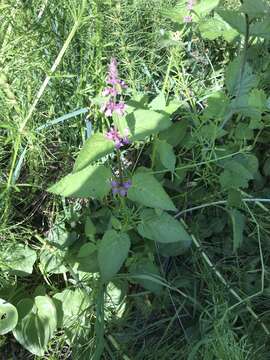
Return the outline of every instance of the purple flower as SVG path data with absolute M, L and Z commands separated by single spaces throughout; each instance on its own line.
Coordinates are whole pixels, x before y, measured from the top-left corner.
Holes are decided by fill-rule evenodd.
M 187 4 L 187 8 L 190 12 L 191 10 L 192 12 L 194 5 L 196 5 L 196 0 L 189 0 Z
M 111 59 L 108 70 L 108 76 L 106 82 L 109 84 L 114 85 L 118 83 L 118 77 L 117 60 L 115 58 L 111 58 Z
M 119 116 L 123 116 L 125 112 L 126 106 L 124 102 L 120 101 L 120 102 L 115 104 L 114 106 L 114 110 Z
M 129 189 L 132 185 L 132 184 L 131 180 L 127 180 L 126 182 L 123 182 L 123 186 L 125 189 Z
M 128 190 L 132 185 L 132 184 L 131 180 L 124 181 L 122 184 L 118 181 L 114 180 L 111 181 L 112 191 L 113 195 L 119 194 L 119 195 L 123 197 L 127 196 Z
M 118 130 L 112 127 L 110 129 L 105 135 L 106 138 L 113 141 L 114 143 L 116 148 L 118 149 L 123 146 L 129 144 L 130 142 L 127 136 L 122 136 Z M 127 131 L 126 132 L 127 134 Z
M 113 96 L 113 97 L 118 95 L 119 93 L 117 88 L 113 87 L 114 88 L 110 87 L 108 87 L 104 89 L 102 93 L 103 96 L 109 96 L 107 95 Z
M 188 16 L 185 16 L 183 20 L 184 20 L 185 23 L 191 23 L 192 21 L 193 20 L 191 15 L 186 15 Z

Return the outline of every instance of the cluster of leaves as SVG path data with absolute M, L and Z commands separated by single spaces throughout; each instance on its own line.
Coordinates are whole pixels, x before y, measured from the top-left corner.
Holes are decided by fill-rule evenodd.
M 131 156 L 132 168 L 126 166 L 125 175 L 132 183 L 125 198 L 112 195 L 110 182 L 117 169 L 114 143 L 104 136 L 105 119 L 103 126 L 95 131 L 84 144 L 78 155 L 71 173 L 49 188 L 50 193 L 73 199 L 80 208 L 70 213 L 63 219 L 58 219 L 38 250 L 25 245 L 15 245 L 1 256 L 0 266 L 2 271 L 18 278 L 25 278 L 37 270 L 45 279 L 62 274 L 66 281 L 61 292 L 41 286 L 30 296 L 27 286 L 1 295 L 0 304 L 0 335 L 6 334 L 11 331 L 18 342 L 34 355 L 43 356 L 57 330 L 63 330 L 66 342 L 82 357 L 95 353 L 95 359 L 100 358 L 103 348 L 104 320 L 111 315 L 104 313 L 105 303 L 121 318 L 125 308 L 125 297 L 130 283 L 133 288 L 142 287 L 158 296 L 166 285 L 156 261 L 156 253 L 165 258 L 179 256 L 189 251 L 193 239 L 185 224 L 176 217 L 177 209 L 184 208 L 181 193 L 187 183 L 197 183 L 196 173 L 192 170 L 205 165 L 213 176 L 198 190 L 191 190 L 187 204 L 202 206 L 204 198 L 225 201 L 227 216 L 218 215 L 209 219 L 202 216 L 187 220 L 191 230 L 203 239 L 216 239 L 221 233 L 234 239 L 230 245 L 236 253 L 244 243 L 246 226 L 245 199 L 268 191 L 266 183 L 270 173 L 270 158 L 268 153 L 261 153 L 260 148 L 269 141 L 269 102 L 266 75 L 270 68 L 265 43 L 269 38 L 269 4 L 261 0 L 254 1 L 246 0 L 234 11 L 221 7 L 218 0 L 203 0 L 194 5 L 191 25 L 183 22 L 188 13 L 185 1 L 181 1 L 165 14 L 178 24 L 181 33 L 190 32 L 198 33 L 205 40 L 217 41 L 221 38 L 230 44 L 238 44 L 244 38 L 244 49 L 226 66 L 224 87 L 209 95 L 204 109 L 183 118 L 185 104 L 177 99 L 167 99 L 162 91 L 154 99 L 148 100 L 145 96 L 129 99 L 126 117 L 115 119 L 119 132 L 129 129 L 131 146 L 123 152 L 123 156 Z M 185 162 L 200 143 L 200 155 L 205 159 L 200 164 Z M 84 350 L 90 336 L 97 339 L 92 348 Z M 99 97 L 90 100 L 96 105 L 100 101 Z M 260 53 L 261 61 L 257 59 Z

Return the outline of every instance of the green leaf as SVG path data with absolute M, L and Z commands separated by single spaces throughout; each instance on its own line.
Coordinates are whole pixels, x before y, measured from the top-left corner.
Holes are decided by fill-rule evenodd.
M 106 138 L 104 134 L 100 133 L 96 133 L 91 136 L 84 144 L 75 162 L 73 173 L 82 170 L 95 161 L 96 161 L 108 154 L 112 153 L 115 147 L 113 141 Z
M 207 105 L 208 105 L 203 114 L 203 119 L 223 120 L 224 117 L 228 111 L 230 103 L 230 99 L 222 92 L 218 92 L 211 94 L 211 95 L 207 100 Z
M 166 105 L 166 101 L 164 93 L 161 92 L 150 102 L 149 107 L 152 110 L 165 110 Z
M 235 209 L 231 209 L 233 210 L 230 210 L 230 214 L 233 226 L 233 248 L 234 252 L 242 245 L 243 239 L 243 233 L 245 225 L 245 216 L 239 211 Z
M 155 208 L 159 208 L 165 210 L 171 211 L 175 211 L 176 209 L 172 201 L 168 195 L 160 184 L 152 174 L 139 172 L 132 177 L 132 185 L 128 192 L 128 198 L 133 201 L 145 206 Z
M 260 21 L 250 25 L 250 35 L 262 38 L 269 40 L 270 38 L 270 20 L 268 16 L 264 21 Z
M 48 343 L 53 336 L 57 326 L 57 314 L 55 306 L 52 300 L 46 296 L 37 296 L 34 300 L 30 299 L 24 299 L 19 302 L 17 306 L 18 314 L 19 317 L 17 327 L 12 331 L 17 341 L 25 348 L 33 354 L 39 356 L 44 356 Z
M 85 318 L 87 314 L 85 312 L 92 304 L 92 300 L 90 296 L 86 290 L 78 288 L 74 290 L 69 289 L 65 289 L 63 292 L 57 293 L 53 296 L 53 300 L 57 310 L 58 322 L 58 328 L 63 328 L 67 335 L 70 340 L 72 340 L 72 335 L 79 329 L 76 329 L 76 325 L 81 326 L 81 322 L 82 318 Z
M 66 197 L 82 198 L 86 198 L 91 197 L 100 199 L 107 195 L 111 189 L 109 180 L 112 176 L 111 170 L 103 166 L 89 166 L 84 169 L 75 173 L 70 174 L 63 178 L 57 183 L 48 189 L 49 192 Z
M 160 158 L 162 165 L 167 169 L 172 172 L 174 172 L 176 162 L 176 158 L 172 145 L 168 144 L 165 140 L 162 140 L 156 139 L 156 146 L 157 152 Z
M 85 221 L 85 234 L 86 236 L 91 238 L 92 236 L 93 238 L 96 233 L 96 228 L 90 216 L 87 216 L 86 220 Z
M 81 271 L 91 273 L 96 273 L 99 271 L 98 258 L 98 254 L 96 245 L 92 243 L 85 243 L 80 249 L 75 261 L 78 266 L 78 270 Z
M 248 63 L 245 64 L 244 70 L 242 78 L 242 81 L 240 81 L 241 75 L 241 71 L 242 59 L 240 56 L 234 60 L 228 65 L 225 76 L 225 83 L 229 93 L 232 95 L 236 95 L 240 96 L 243 95 L 248 94 L 251 89 L 257 86 L 258 82 L 256 75 L 253 74 L 252 69 Z
M 155 282 L 157 275 L 159 278 L 160 274 L 158 267 L 149 260 L 145 259 L 146 260 L 140 260 L 140 262 L 138 263 L 133 264 L 130 268 L 130 273 L 133 279 L 143 287 L 148 290 L 154 293 L 159 294 L 161 291 L 163 287 L 160 282 L 156 281 Z M 153 278 L 153 280 L 150 279 Z
M 215 14 L 215 16 L 211 18 L 207 19 L 205 18 L 200 21 L 199 25 L 199 29 L 203 38 L 210 40 L 214 40 L 218 38 L 219 37 L 223 37 L 226 41 L 231 42 L 233 41 L 235 37 L 239 35 L 240 34 L 219 16 L 220 15 Z
M 141 213 L 141 217 L 142 221 L 138 227 L 138 232 L 142 237 L 162 243 L 185 243 L 189 245 L 191 244 L 192 240 L 190 236 L 186 231 L 181 223 L 168 214 L 163 212 L 158 216 L 154 210 L 146 209 Z
M 266 160 L 263 167 L 263 171 L 265 176 L 270 176 L 270 158 L 266 159 Z
M 220 15 L 224 21 L 228 23 L 231 27 L 235 29 L 241 34 L 245 34 L 246 28 L 246 23 L 244 14 L 239 13 L 238 11 L 230 10 L 221 10 L 221 9 L 217 11 L 218 15 Z
M 130 135 L 129 137 L 131 141 L 144 140 L 148 136 L 156 134 L 163 130 L 164 130 L 170 127 L 172 123 L 171 122 L 169 115 L 164 112 L 158 112 L 151 110 L 147 110 L 139 109 L 128 115 L 120 120 L 117 125 L 117 126 L 122 134 L 126 130 L 124 129 L 129 129 Z
M 228 189 L 235 188 L 233 189 L 243 188 L 247 188 L 249 181 L 253 179 L 258 169 L 258 162 L 257 158 L 253 155 L 245 155 L 243 156 L 237 156 L 232 159 L 225 162 L 224 166 L 224 170 L 220 176 L 220 181 L 221 185 L 224 189 Z
M 220 0 L 202 0 L 198 2 L 197 3 L 193 8 L 194 13 L 198 15 L 199 17 L 203 17 L 210 14 L 210 12 L 216 8 L 219 4 Z
M 249 15 L 249 17 L 263 17 L 267 15 L 270 15 L 270 7 L 268 3 L 266 1 L 262 0 L 255 0 L 257 1 L 251 0 L 244 0 L 239 10 L 240 11 Z
M 77 239 L 77 234 L 74 232 L 68 232 L 65 227 L 65 223 L 59 223 L 61 224 L 56 224 L 50 231 L 47 239 L 49 243 L 53 245 L 55 247 L 61 250 L 63 250 L 71 246 Z
M 17 244 L 11 247 L 8 252 L 3 254 L 1 259 L 1 263 L 0 268 L 1 266 L 2 271 L 8 272 L 8 273 L 23 277 L 32 274 L 34 264 L 37 258 L 36 252 L 28 247 L 22 244 Z
M 0 299 L 0 335 L 4 335 L 11 331 L 16 327 L 18 319 L 18 315 L 16 307 L 2 299 Z
M 56 249 L 50 246 L 46 245 L 42 248 L 40 255 L 40 268 L 42 272 L 42 273 L 49 274 L 60 274 L 64 273 L 68 271 L 64 264 L 65 262 L 65 257 L 66 253 L 60 249 Z
M 254 134 L 252 129 L 250 129 L 248 124 L 240 123 L 236 125 L 235 134 L 236 139 L 241 140 L 250 140 L 254 138 Z
M 98 252 L 98 261 L 100 269 L 101 275 L 104 281 L 110 280 L 113 276 L 117 274 L 127 257 L 131 245 L 129 237 L 126 233 L 118 233 L 114 230 L 108 230 L 104 235 L 99 245 Z
M 161 132 L 159 136 L 160 140 L 166 140 L 168 144 L 172 145 L 174 147 L 180 144 L 186 135 L 187 133 L 188 125 L 188 121 L 186 120 L 182 120 L 174 123 L 167 129 Z

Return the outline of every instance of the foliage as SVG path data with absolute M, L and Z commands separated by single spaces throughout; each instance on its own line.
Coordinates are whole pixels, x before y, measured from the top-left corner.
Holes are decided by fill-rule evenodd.
M 1 5 L 2 31 L 1 39 L 2 67 L 0 98 L 2 112 L 0 136 L 1 185 L 0 328 L 5 355 L 15 339 L 23 357 L 30 355 L 54 359 L 168 359 L 264 359 L 269 352 L 269 281 L 268 272 L 270 155 L 269 150 L 269 24 L 270 3 L 265 0 L 245 0 L 232 4 L 218 0 L 142 1 L 72 1 L 63 1 L 62 8 L 46 2 L 38 14 L 40 2 Z M 18 41 L 22 44 L 14 57 Z M 110 61 L 107 76 L 105 68 Z

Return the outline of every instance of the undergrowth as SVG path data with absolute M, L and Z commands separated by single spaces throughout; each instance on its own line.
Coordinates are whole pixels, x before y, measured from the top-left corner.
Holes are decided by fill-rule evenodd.
M 1 359 L 42 359 L 207 360 L 268 360 L 269 354 L 270 317 L 269 308 L 269 178 L 270 174 L 269 149 L 269 2 L 258 1 L 257 7 L 250 1 L 189 1 L 195 12 L 186 13 L 186 2 L 170 0 L 89 0 L 40 1 L 4 0 L 0 6 L 1 31 L 0 40 L 0 102 L 1 108 L 0 131 L 0 269 L 0 355 Z M 119 75 L 128 84 L 118 91 L 131 118 L 126 136 L 121 126 L 122 116 L 104 116 L 101 110 L 108 99 L 102 95 L 106 83 L 108 63 L 117 57 Z M 90 169 L 93 180 L 86 190 L 80 182 L 85 169 Z M 105 240 L 113 253 L 100 249 Z M 75 178 L 70 184 L 65 176 L 70 173 Z M 111 126 L 118 132 L 113 139 Z M 208 8 L 195 8 L 204 2 Z M 105 147 L 100 148 L 98 135 Z M 120 138 L 121 146 L 113 147 Z M 1 325 L 8 318 L 11 324 Z

